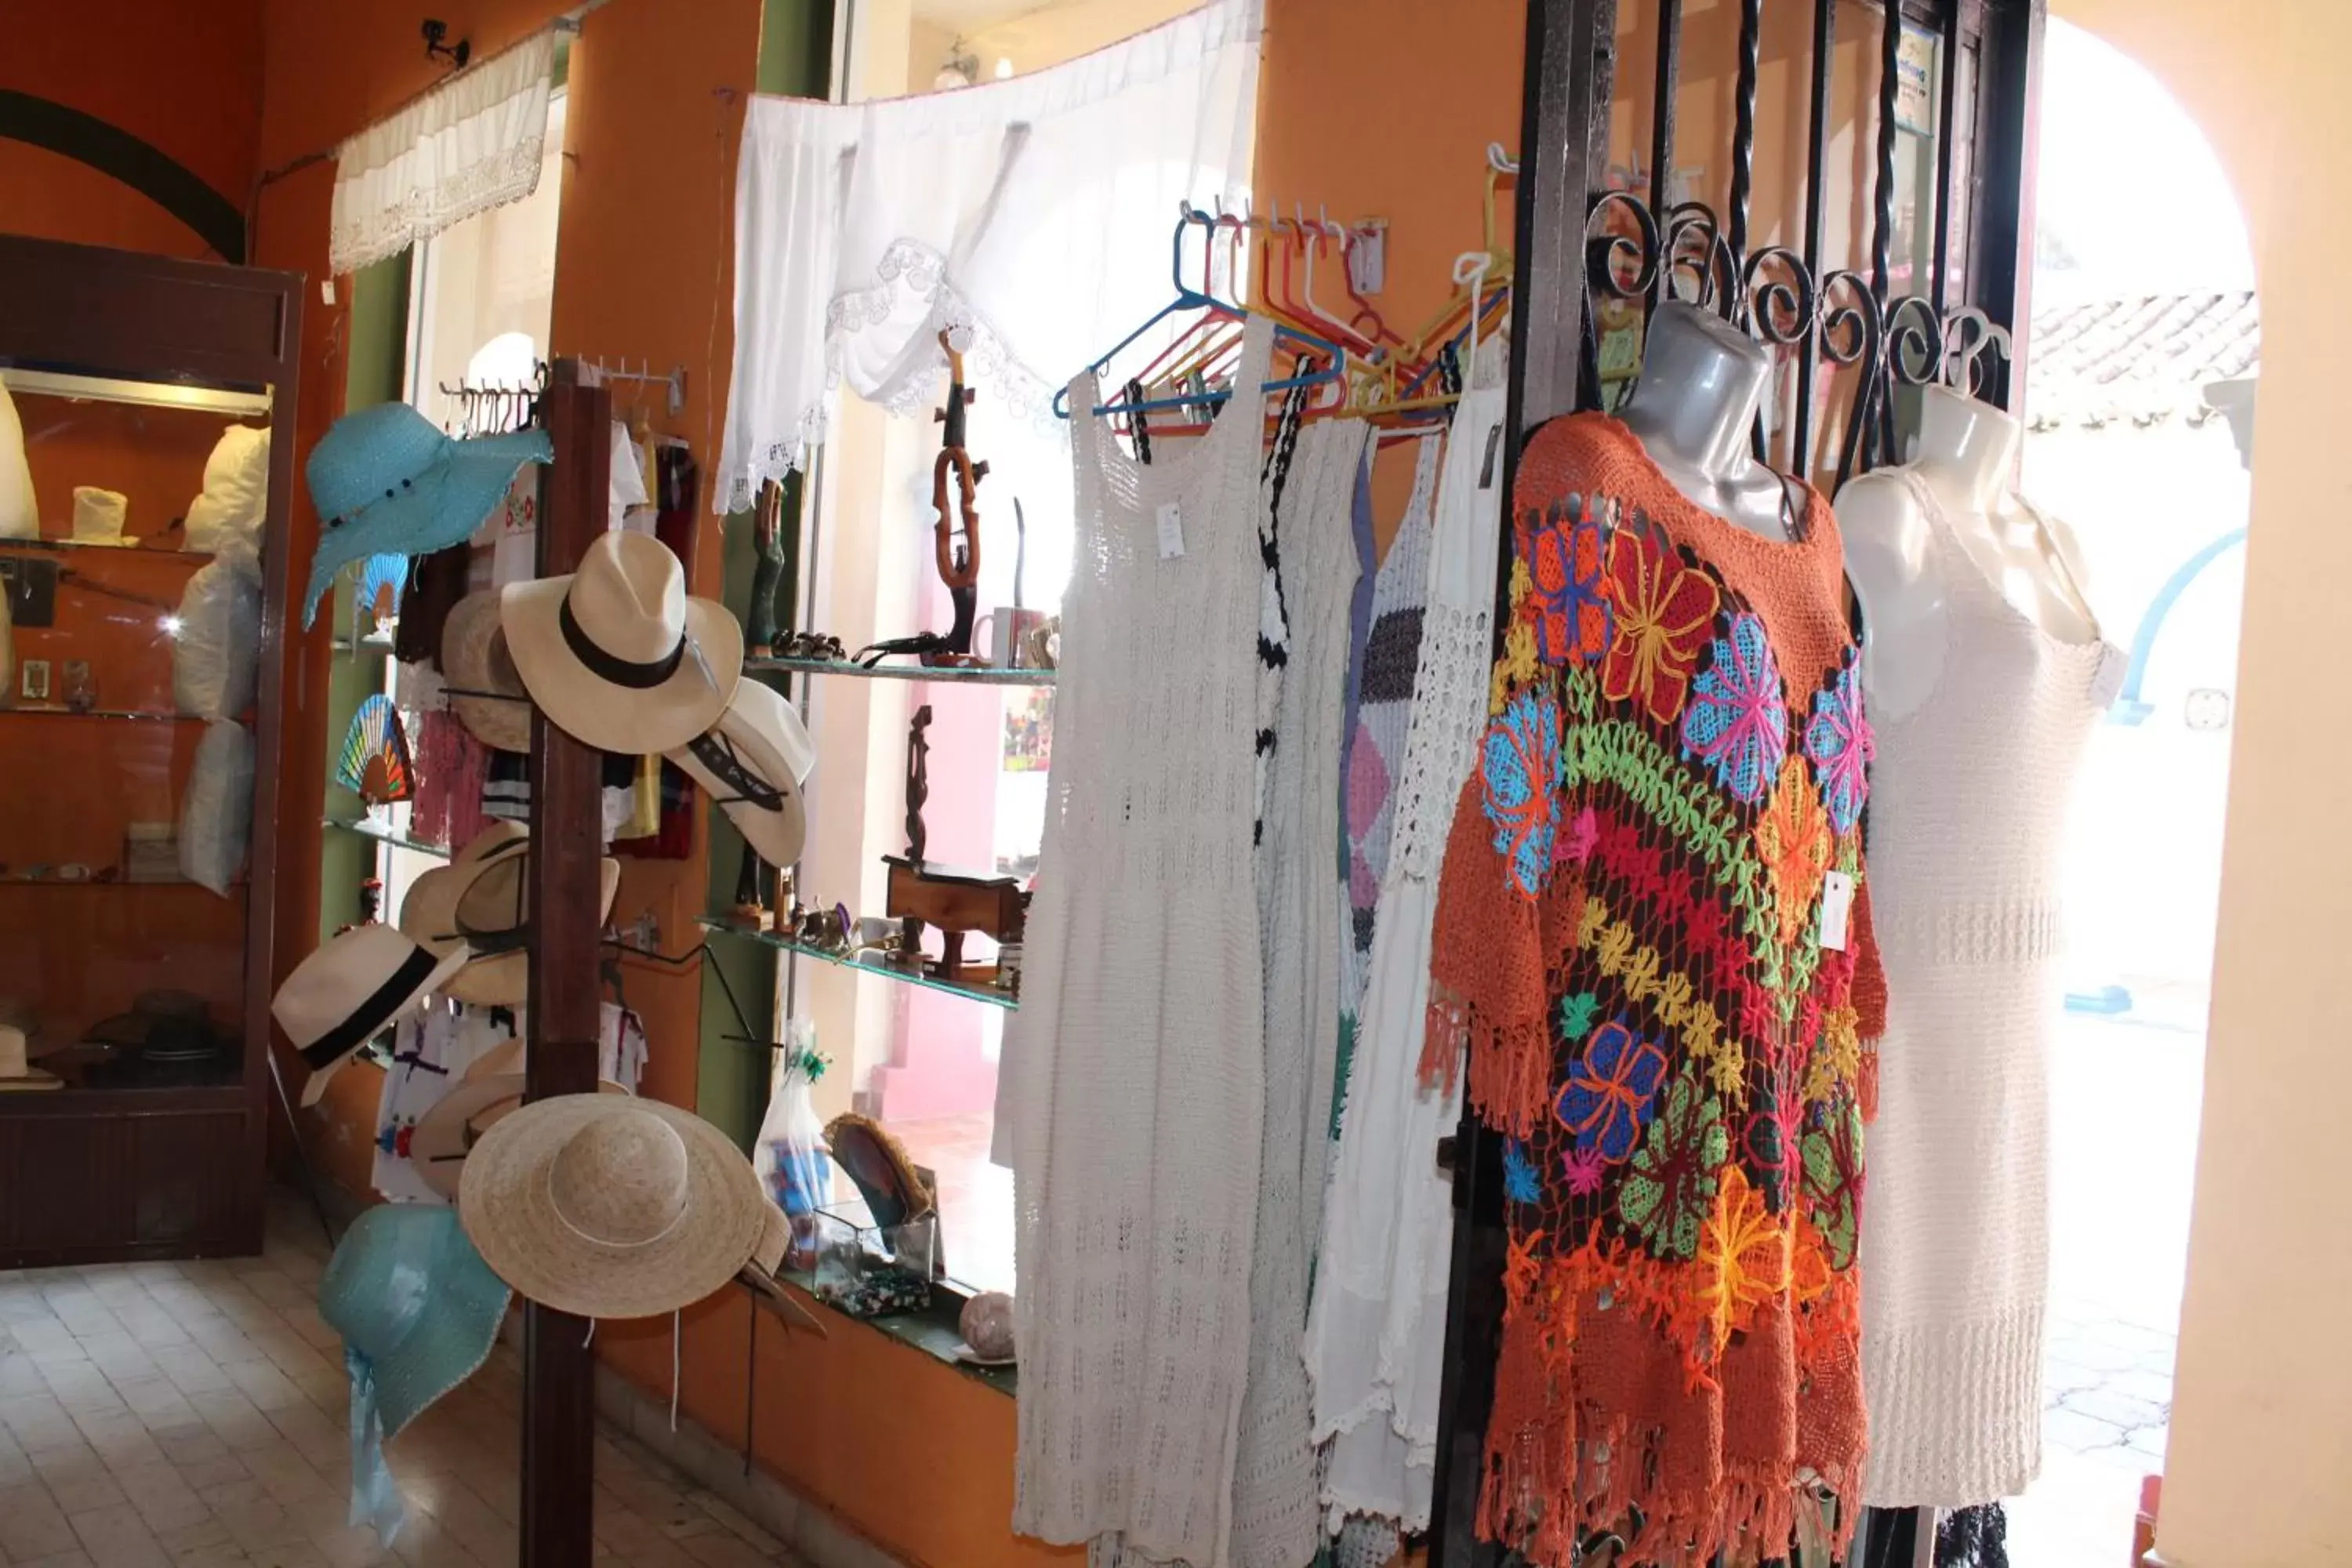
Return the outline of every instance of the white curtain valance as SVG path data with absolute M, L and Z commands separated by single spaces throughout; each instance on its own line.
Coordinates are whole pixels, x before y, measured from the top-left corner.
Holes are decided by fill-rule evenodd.
M 332 203 L 330 255 L 332 271 L 344 275 L 388 257 L 475 214 L 531 195 L 540 177 L 551 81 L 555 36 L 550 28 L 456 77 L 341 145 Z
M 750 107 L 737 181 L 735 355 L 717 508 L 748 508 L 758 485 L 799 467 L 823 437 L 835 386 L 904 411 L 935 400 L 943 383 L 942 328 L 968 331 L 971 380 L 1005 405 L 1030 409 L 1170 296 L 1170 242 L 1181 200 L 1236 205 L 1248 181 L 1263 0 L 1214 0 L 1162 26 L 1057 68 L 975 88 L 851 105 L 755 97 Z

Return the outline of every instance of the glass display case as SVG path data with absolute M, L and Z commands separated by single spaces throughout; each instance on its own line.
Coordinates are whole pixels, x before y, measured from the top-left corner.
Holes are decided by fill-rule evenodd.
M 294 276 L 0 237 L 0 1267 L 257 1250 L 265 1147 L 282 623 L 287 600 L 291 445 L 269 434 L 292 398 L 298 315 Z

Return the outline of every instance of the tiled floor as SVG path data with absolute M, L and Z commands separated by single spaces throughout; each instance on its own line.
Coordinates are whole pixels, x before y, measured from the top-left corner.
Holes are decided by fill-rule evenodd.
M 309 1212 L 278 1194 L 263 1257 L 247 1259 L 0 1273 L 0 1568 L 146 1568 L 250 1563 L 276 1568 L 352 1568 L 378 1562 L 418 1568 L 499 1568 L 517 1561 L 520 1368 L 503 1346 L 471 1381 L 424 1414 L 387 1450 L 411 1514 L 389 1552 L 371 1529 L 348 1527 L 347 1383 L 338 1338 L 317 1314 L 312 1296 L 326 1258 L 322 1236 Z M 633 1442 L 605 1431 L 596 1446 L 595 1561 L 619 1568 L 729 1568 L 792 1563 L 776 1541 Z

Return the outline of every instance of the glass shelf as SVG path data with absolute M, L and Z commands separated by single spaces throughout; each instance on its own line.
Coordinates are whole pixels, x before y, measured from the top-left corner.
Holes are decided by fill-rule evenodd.
M 1056 684 L 1056 670 L 1049 669 L 950 667 L 935 668 L 916 664 L 885 663 L 870 668 L 850 661 L 777 658 L 749 658 L 743 662 L 746 669 L 794 673 L 1012 687 L 1051 687 Z
M 698 923 L 709 931 L 739 936 L 767 946 L 890 980 L 940 992 L 1010 1010 L 1018 1008 L 1018 997 L 988 986 L 914 972 L 870 959 L 856 958 L 831 952 L 724 918 L 705 915 L 698 918 Z
M 125 710 L 97 709 L 81 710 L 54 703 L 0 705 L 0 718 L 10 716 L 75 717 L 88 719 L 203 724 L 210 721 L 200 716 L 148 710 Z
M 25 889 L 69 890 L 77 889 L 136 890 L 143 894 L 156 891 L 194 890 L 204 893 L 207 899 L 219 897 L 204 885 L 183 879 L 165 880 L 132 880 L 118 876 L 107 879 L 95 876 L 74 879 L 49 875 L 37 878 L 22 877 L 0 870 L 0 892 Z M 229 884 L 233 895 L 242 895 L 249 885 L 242 879 Z
M 163 558 L 205 561 L 213 559 L 213 552 L 156 547 L 147 544 L 143 539 L 134 539 L 128 544 L 111 545 L 47 535 L 37 537 L 0 537 L 0 550 L 17 549 L 58 552 L 81 551 L 100 552 L 110 556 L 131 558 Z
M 394 648 L 394 640 L 389 634 L 374 633 L 355 640 L 349 637 L 338 637 L 331 640 L 331 647 L 338 653 L 364 652 L 374 654 L 388 653 Z
M 449 858 L 452 853 L 449 847 L 415 838 L 387 825 L 369 821 L 326 818 L 322 821 L 325 827 L 348 832 L 400 848 L 439 858 Z

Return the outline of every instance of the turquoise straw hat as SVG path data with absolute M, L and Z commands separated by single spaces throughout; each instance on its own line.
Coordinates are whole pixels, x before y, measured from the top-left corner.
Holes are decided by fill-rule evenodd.
M 373 1524 L 388 1546 L 404 1516 L 398 1492 L 383 1461 L 381 1447 L 436 1400 L 471 1375 L 489 1355 L 509 1300 L 509 1289 L 482 1260 L 449 1206 L 383 1205 L 362 1213 L 342 1237 L 319 1287 L 319 1311 L 343 1338 L 352 1387 L 352 1526 Z
M 310 568 L 303 625 L 311 625 L 319 604 L 342 566 L 373 554 L 423 555 L 464 542 L 486 521 L 524 463 L 551 461 L 551 444 L 546 431 L 535 429 L 462 441 L 446 435 L 408 404 L 387 403 L 355 411 L 338 420 L 313 447 L 305 465 L 310 494 L 324 527 Z

